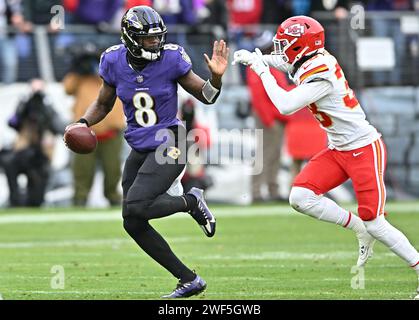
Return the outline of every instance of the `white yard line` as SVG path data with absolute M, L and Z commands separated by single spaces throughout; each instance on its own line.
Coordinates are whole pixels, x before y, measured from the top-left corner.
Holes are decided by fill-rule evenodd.
M 97 212 L 88 210 L 90 211 L 75 211 L 71 213 L 36 213 L 26 214 L 22 213 L 10 214 L 0 214 L 0 224 L 35 223 L 66 222 L 84 222 L 107 221 L 122 221 L 122 219 L 120 211 Z M 262 216 L 301 215 L 288 206 L 280 205 L 282 206 L 241 207 L 215 208 L 214 212 L 217 217 L 247 217 Z M 397 213 L 419 213 L 419 203 L 391 203 L 386 206 L 386 210 L 390 213 L 397 210 Z M 189 218 L 188 214 L 184 213 L 178 213 L 169 217 L 170 219 L 185 218 Z M 353 204 L 346 207 L 356 212 L 356 208 Z
M 69 247 L 67 246 L 84 247 L 109 246 L 118 248 L 121 245 L 127 245 L 134 244 L 133 240 L 126 238 L 111 238 L 107 239 L 106 238 L 102 239 L 78 239 L 59 241 L 55 240 L 49 241 L 42 241 L 20 242 L 0 242 L 0 249 L 30 248 L 58 247 Z M 167 240 L 171 243 L 180 243 L 189 242 L 193 239 L 190 237 L 168 237 Z M 88 253 L 89 256 L 93 253 Z M 78 252 L 77 255 L 81 255 Z
M 251 260 L 255 261 L 264 260 L 310 260 L 310 261 L 331 259 L 336 260 L 356 258 L 358 254 L 355 249 L 352 251 L 338 251 L 327 253 L 317 253 L 295 252 L 280 251 L 272 252 L 262 252 L 255 254 L 247 254 L 225 255 L 206 255 L 199 258 L 199 259 L 204 260 Z M 375 253 L 372 259 L 376 260 L 383 259 L 387 259 L 392 256 L 396 257 L 393 253 Z
M 34 223 L 66 222 L 83 222 L 106 221 L 122 221 L 121 213 L 118 211 L 100 212 L 88 211 L 76 211 L 73 213 L 48 213 L 24 214 L 20 213 L 16 214 L 8 214 L 0 215 L 0 224 Z M 214 211 L 217 217 L 234 217 L 257 216 L 292 215 L 292 209 L 283 207 L 273 208 L 275 207 L 263 207 L 256 211 L 245 208 L 232 208 L 231 210 L 223 209 L 215 209 Z M 168 217 L 169 219 L 190 218 L 187 213 L 178 213 Z
M 128 239 L 120 238 L 114 239 L 79 239 L 75 240 L 55 241 L 45 241 L 23 242 L 4 242 L 0 243 L 0 249 L 19 248 L 31 248 L 54 247 L 81 246 L 85 247 L 106 245 L 111 246 L 132 243 L 132 240 Z
M 99 213 L 91 212 L 75 212 L 73 213 L 52 213 L 44 214 L 46 213 L 34 214 L 10 214 L 0 215 L 0 224 L 34 223 L 66 222 L 83 222 L 106 221 L 113 221 L 122 220 L 120 213 L 114 212 Z

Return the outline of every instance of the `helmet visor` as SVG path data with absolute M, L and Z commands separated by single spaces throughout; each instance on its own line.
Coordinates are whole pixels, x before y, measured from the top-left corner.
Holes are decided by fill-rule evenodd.
M 124 27 L 123 31 L 132 44 L 131 49 L 136 56 L 137 52 L 135 51 L 139 51 L 142 49 L 152 52 L 157 52 L 162 49 L 165 43 L 165 37 L 168 30 L 161 30 L 161 28 L 156 28 L 150 29 L 150 31 L 146 34 L 129 30 L 128 33 Z
M 139 47 L 152 52 L 156 52 L 160 50 L 163 46 L 165 42 L 165 36 L 164 32 L 159 34 L 153 35 L 141 35 L 135 34 L 131 35 L 131 38 L 137 43 Z

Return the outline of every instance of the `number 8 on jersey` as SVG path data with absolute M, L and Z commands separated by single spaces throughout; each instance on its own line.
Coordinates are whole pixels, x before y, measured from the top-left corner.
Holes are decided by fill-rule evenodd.
M 157 115 L 153 108 L 154 108 L 154 100 L 148 93 L 144 92 L 139 92 L 133 96 L 133 106 L 137 109 L 135 113 L 135 118 L 138 124 L 143 127 L 147 127 L 155 125 L 158 121 Z

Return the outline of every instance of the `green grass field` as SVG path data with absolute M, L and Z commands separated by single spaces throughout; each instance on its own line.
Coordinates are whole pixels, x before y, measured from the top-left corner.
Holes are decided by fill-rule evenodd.
M 288 205 L 266 205 L 246 207 L 213 206 L 217 219 L 217 232 L 214 238 L 207 238 L 188 215 L 180 214 L 151 223 L 165 236 L 172 248 L 186 264 L 197 271 L 209 283 L 206 292 L 195 299 L 412 299 L 416 286 L 416 275 L 397 257 L 380 244 L 376 244 L 374 256 L 365 269 L 365 289 L 355 289 L 351 287 L 352 278 L 357 275 L 350 270 L 357 260 L 357 242 L 353 233 L 331 224 L 323 223 L 294 212 Z M 119 210 L 48 209 L 40 211 L 34 210 L 16 210 L 0 211 L 0 293 L 3 299 L 156 299 L 172 290 L 176 284 L 176 280 L 141 251 L 123 230 Z M 409 238 L 412 244 L 419 248 L 419 203 L 388 203 L 387 208 L 390 214 L 388 220 L 403 231 Z M 55 266 L 62 266 L 64 271 L 64 289 L 55 288 Z

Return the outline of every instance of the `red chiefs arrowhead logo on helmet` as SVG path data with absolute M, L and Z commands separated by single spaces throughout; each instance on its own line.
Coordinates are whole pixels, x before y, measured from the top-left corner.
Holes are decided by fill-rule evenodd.
M 304 27 L 305 26 L 298 23 L 290 26 L 285 29 L 284 33 L 290 36 L 297 37 L 299 37 L 303 35 L 304 33 Z

